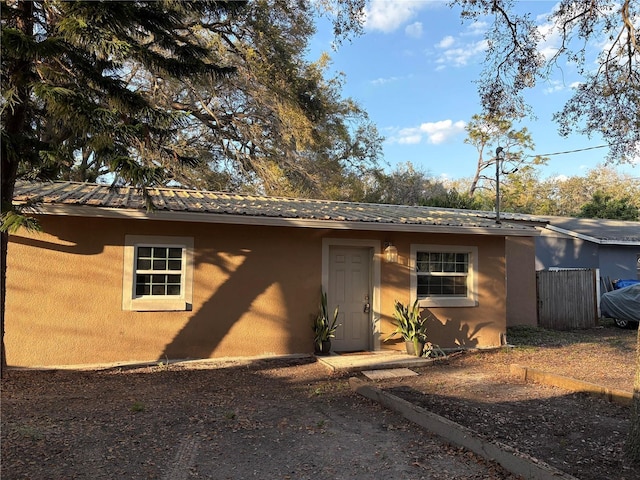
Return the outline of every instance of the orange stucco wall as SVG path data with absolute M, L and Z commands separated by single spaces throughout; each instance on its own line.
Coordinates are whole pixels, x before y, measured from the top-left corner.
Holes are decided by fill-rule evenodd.
M 507 268 L 507 327 L 522 325 L 533 326 L 538 325 L 536 291 L 535 252 L 535 242 L 533 237 L 509 237 L 506 242 L 506 255 L 508 259 Z
M 473 235 L 409 235 L 393 234 L 393 244 L 398 248 L 399 258 L 398 264 L 383 264 L 382 277 L 381 309 L 383 321 L 383 332 L 393 331 L 391 323 L 396 299 L 406 304 L 410 301 L 409 258 L 411 243 L 424 244 L 478 246 L 478 284 L 478 306 L 469 308 L 456 307 L 442 308 L 424 308 L 421 315 L 428 318 L 428 329 L 429 341 L 443 348 L 454 348 L 458 347 L 471 348 L 501 345 L 501 336 L 506 330 L 505 275 L 504 238 Z M 399 340 L 394 348 L 404 349 L 403 343 Z
M 8 257 L 6 323 L 5 343 L 9 366 L 58 365 L 273 354 L 313 352 L 311 321 L 317 310 L 322 272 L 322 237 L 393 241 L 399 252 L 399 264 L 381 263 L 380 313 L 382 338 L 390 331 L 394 300 L 408 302 L 410 294 L 408 260 L 411 243 L 476 245 L 479 249 L 479 306 L 472 308 L 442 308 L 425 311 L 430 317 L 430 340 L 442 347 L 498 345 L 506 326 L 504 238 L 472 235 L 429 235 L 339 231 L 299 228 L 208 224 L 143 220 L 45 216 L 40 218 L 44 233 L 21 233 L 11 236 Z M 193 309 L 185 312 L 135 312 L 122 310 L 123 244 L 127 234 L 190 236 L 194 238 Z M 381 348 L 403 348 L 392 342 L 383 344 Z

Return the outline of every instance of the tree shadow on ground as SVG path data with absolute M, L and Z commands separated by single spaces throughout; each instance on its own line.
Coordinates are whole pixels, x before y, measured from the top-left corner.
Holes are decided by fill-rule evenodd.
M 551 465 L 582 480 L 597 480 L 610 477 L 612 472 L 621 472 L 617 478 L 630 480 L 640 478 L 640 465 L 632 465 L 624 454 L 624 446 L 630 424 L 630 408 L 615 404 L 580 393 L 562 393 L 535 397 L 535 388 L 526 399 L 517 384 L 486 384 L 478 387 L 475 393 L 465 389 L 459 396 L 445 395 L 429 389 L 426 383 L 423 387 L 402 385 L 386 388 L 385 391 L 472 430 L 484 438 L 505 444 Z

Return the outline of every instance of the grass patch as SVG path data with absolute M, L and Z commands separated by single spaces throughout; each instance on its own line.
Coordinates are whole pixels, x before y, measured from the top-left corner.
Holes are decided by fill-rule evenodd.
M 19 434 L 24 437 L 36 441 L 43 440 L 45 436 L 43 431 L 41 429 L 28 425 L 24 425 L 26 426 L 21 426 L 16 429 Z
M 584 341 L 583 337 L 575 332 L 571 331 L 566 331 L 550 330 L 542 328 L 530 326 L 516 326 L 507 328 L 507 339 L 509 344 L 519 347 L 556 346 L 563 346 L 575 343 L 579 343 Z

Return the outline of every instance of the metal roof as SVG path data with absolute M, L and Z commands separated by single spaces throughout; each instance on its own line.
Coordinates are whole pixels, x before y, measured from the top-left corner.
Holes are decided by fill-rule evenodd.
M 495 223 L 495 213 L 478 211 L 416 206 L 406 206 L 278 197 L 205 191 L 166 187 L 146 189 L 156 209 L 148 213 L 141 189 L 134 187 L 113 187 L 109 185 L 71 182 L 37 182 L 17 181 L 14 195 L 14 203 L 34 202 L 39 205 L 34 208 L 37 213 L 70 213 L 63 208 L 55 210 L 46 207 L 82 207 L 85 216 L 105 216 L 97 211 L 137 212 L 136 217 L 161 218 L 162 211 L 177 214 L 195 214 L 181 219 L 193 221 L 225 222 L 224 217 L 235 217 L 234 223 L 241 223 L 236 217 L 244 217 L 249 224 L 251 219 L 279 219 L 309 221 L 316 227 L 337 228 L 331 224 L 348 224 L 350 228 L 368 229 L 377 226 L 376 230 L 385 225 L 388 230 L 398 229 L 408 231 L 437 231 L 426 227 L 447 227 L 453 229 L 471 230 L 464 233 L 489 233 L 497 235 L 538 235 L 533 225 L 544 226 L 543 222 L 531 216 L 505 213 L 501 215 L 502 223 Z M 83 207 L 95 207 L 93 211 Z
M 565 217 L 545 216 L 540 218 L 548 222 L 547 229 L 560 233 L 583 239 L 584 240 L 600 244 L 623 244 L 640 245 L 640 222 L 636 221 L 624 221 L 605 219 L 597 219 Z

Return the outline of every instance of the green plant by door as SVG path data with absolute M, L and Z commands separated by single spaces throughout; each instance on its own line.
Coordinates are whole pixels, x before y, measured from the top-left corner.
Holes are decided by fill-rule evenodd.
M 313 326 L 314 336 L 314 345 L 316 353 L 321 353 L 328 354 L 331 347 L 330 340 L 335 337 L 335 333 L 340 324 L 337 323 L 339 310 L 339 306 L 337 306 L 331 317 L 329 314 L 327 296 L 325 292 L 321 291 L 321 300 L 318 314 L 315 319 Z
M 395 330 L 384 340 L 386 341 L 400 334 L 406 342 L 412 343 L 415 356 L 422 356 L 424 346 L 427 341 L 427 333 L 426 320 L 421 318 L 420 311 L 419 300 L 414 301 L 413 306 L 405 305 L 395 300 L 394 319 Z

